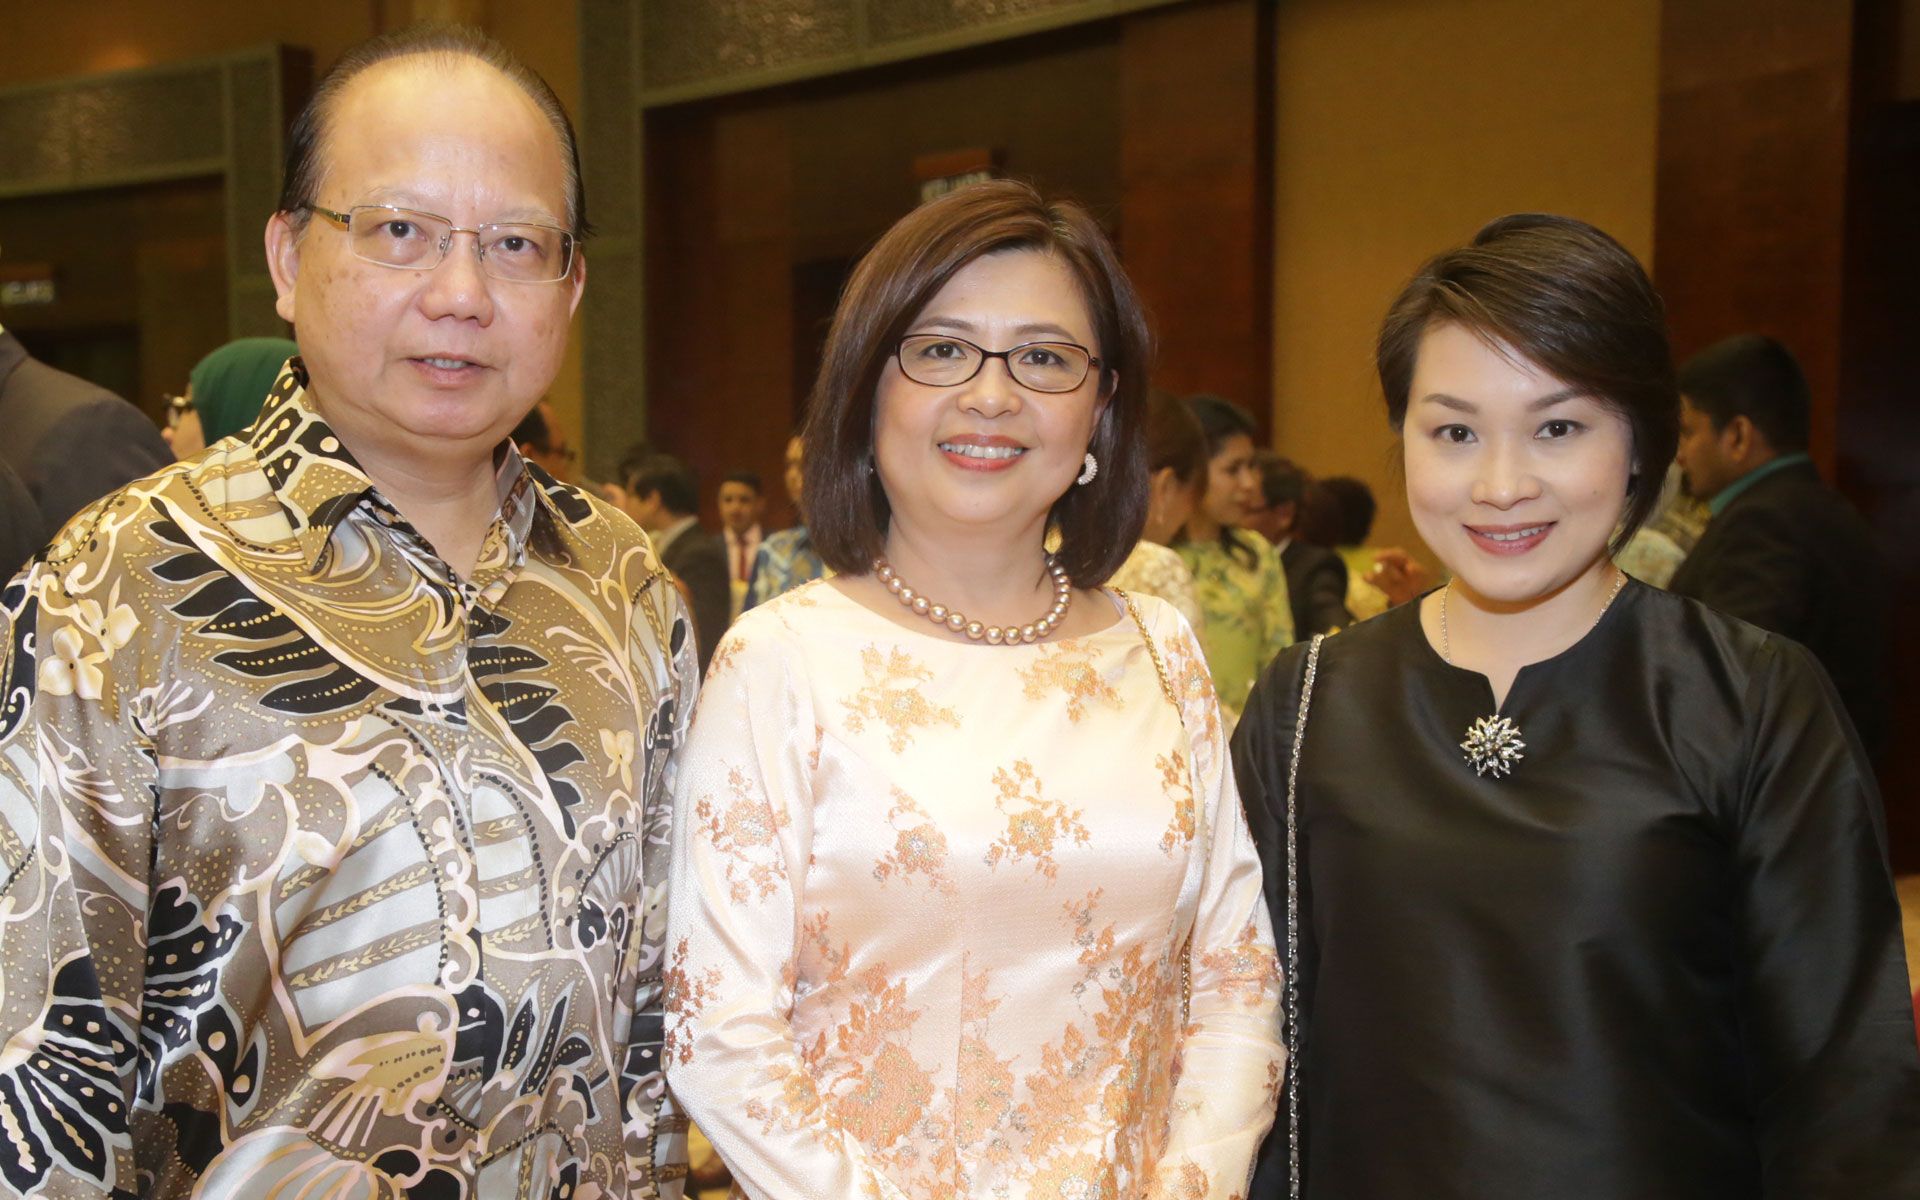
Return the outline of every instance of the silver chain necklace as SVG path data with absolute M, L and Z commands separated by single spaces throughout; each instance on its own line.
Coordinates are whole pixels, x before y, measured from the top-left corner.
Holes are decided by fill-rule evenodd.
M 1469 728 L 1460 746 L 1466 761 L 1474 767 L 1477 776 L 1492 774 L 1495 779 L 1511 774 L 1514 765 L 1524 757 L 1525 744 L 1516 723 L 1501 714 L 1498 708 L 1493 714 L 1477 718 Z M 1450 578 L 1443 591 L 1440 612 L 1442 640 L 1441 655 L 1446 664 L 1452 665 L 1447 614 L 1452 582 Z M 1586 632 L 1592 632 L 1627 582 L 1628 575 L 1616 568 L 1616 581 Z

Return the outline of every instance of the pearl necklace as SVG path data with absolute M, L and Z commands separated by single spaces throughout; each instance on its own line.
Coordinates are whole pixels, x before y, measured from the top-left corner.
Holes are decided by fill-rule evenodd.
M 1513 765 L 1524 757 L 1525 744 L 1516 723 L 1496 710 L 1492 715 L 1477 718 L 1469 728 L 1460 748 L 1466 761 L 1475 768 L 1477 776 L 1490 773 L 1497 779 L 1512 772 Z M 1447 617 L 1452 579 L 1443 590 L 1440 613 L 1442 639 L 1441 656 L 1448 665 L 1452 665 Z M 1617 569 L 1617 579 L 1587 632 L 1597 625 L 1627 582 L 1627 574 Z
M 1063 620 L 1071 603 L 1071 585 L 1064 568 L 1050 554 L 1046 560 L 1046 569 L 1052 578 L 1055 590 L 1055 599 L 1049 611 L 1034 622 L 1025 625 L 1000 627 L 968 619 L 964 614 L 945 605 L 931 602 L 929 598 L 909 587 L 885 559 L 876 559 L 873 564 L 874 575 L 903 606 L 956 634 L 964 634 L 969 640 L 1008 645 L 1037 642 L 1049 636 Z

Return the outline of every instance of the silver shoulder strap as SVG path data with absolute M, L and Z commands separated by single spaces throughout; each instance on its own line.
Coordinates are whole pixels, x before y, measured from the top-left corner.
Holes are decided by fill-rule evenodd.
M 1299 700 L 1288 771 L 1285 822 L 1286 866 L 1286 973 L 1284 997 L 1287 1051 L 1286 1092 L 1290 1198 L 1297 1200 L 1302 1196 L 1300 1131 L 1301 1095 L 1299 964 L 1300 960 L 1298 830 L 1298 780 L 1303 742 L 1324 634 L 1315 634 L 1311 641 Z

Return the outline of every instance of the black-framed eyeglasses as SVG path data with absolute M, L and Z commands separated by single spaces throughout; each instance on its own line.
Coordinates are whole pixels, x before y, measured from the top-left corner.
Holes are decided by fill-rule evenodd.
M 1086 347 L 1070 342 L 1053 341 L 1025 343 L 1003 351 L 989 351 L 962 338 L 944 334 L 919 334 L 902 337 L 895 351 L 902 374 L 916 383 L 939 387 L 958 386 L 974 378 L 989 359 L 1002 359 L 1015 382 L 1033 391 L 1048 393 L 1070 392 L 1078 388 L 1100 361 Z
M 512 282 L 539 283 L 560 281 L 570 275 L 576 240 L 567 230 L 546 224 L 522 222 L 482 224 L 475 227 L 458 227 L 448 217 L 389 205 L 357 205 L 343 213 L 309 203 L 307 210 L 341 225 L 348 234 L 354 255 L 364 260 L 396 269 L 431 270 L 443 262 L 456 233 L 473 233 L 482 270 L 491 277 Z

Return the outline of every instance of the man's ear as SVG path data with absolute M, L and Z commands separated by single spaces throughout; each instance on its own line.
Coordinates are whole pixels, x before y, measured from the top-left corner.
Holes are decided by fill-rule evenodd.
M 300 262 L 302 228 L 296 229 L 288 213 L 280 212 L 269 218 L 265 230 L 265 249 L 268 268 L 276 290 L 276 313 L 289 324 L 296 324 L 295 303 L 295 288 Z
M 1731 417 L 1724 428 L 1718 432 L 1723 449 L 1729 457 L 1737 461 L 1743 461 L 1752 454 L 1757 447 L 1757 430 L 1747 416 L 1743 414 Z
M 576 245 L 573 266 L 568 282 L 571 293 L 569 304 L 569 317 L 576 312 L 583 295 L 587 269 L 584 248 Z

